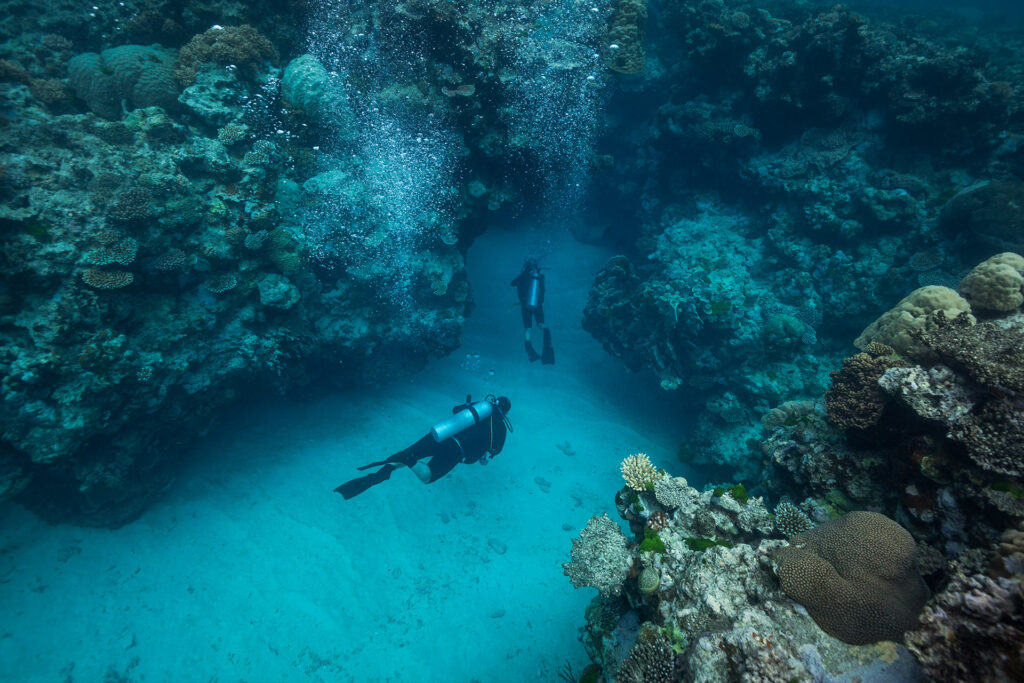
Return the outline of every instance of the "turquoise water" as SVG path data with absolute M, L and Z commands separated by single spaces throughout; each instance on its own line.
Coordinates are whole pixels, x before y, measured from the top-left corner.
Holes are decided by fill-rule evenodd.
M 832 681 L 1005 680 L 1014 666 L 1024 579 L 1024 19 L 1021 2 L 833 2 L 713 0 L 408 0 L 403 2 L 172 0 L 0 0 L 0 682 L 132 683 L 171 681 Z M 474 454 L 428 486 L 405 468 L 349 501 L 334 488 L 422 438 L 468 398 L 508 397 L 508 441 L 486 464 Z M 838 534 L 852 513 L 869 528 L 826 561 L 836 574 L 809 590 L 779 559 L 796 533 Z M 543 273 L 549 348 L 538 324 L 526 332 L 513 279 L 534 261 Z
M 523 248 L 514 232 L 494 232 L 473 245 L 470 278 L 477 293 L 503 305 L 481 309 L 466 327 L 463 350 L 407 379 L 357 392 L 327 392 L 304 400 L 270 399 L 241 407 L 191 452 L 169 491 L 136 521 L 118 530 L 49 527 L 18 507 L 4 507 L 0 611 L 9 616 L 0 645 L 4 676 L 20 680 L 103 680 L 107 676 L 139 680 L 242 680 L 387 681 L 554 680 L 567 661 L 580 670 L 587 660 L 577 636 L 590 591 L 573 589 L 561 572 L 572 539 L 590 516 L 604 510 L 620 476 L 605 454 L 646 450 L 657 462 L 672 463 L 679 434 L 671 401 L 653 392 L 642 378 L 629 376 L 574 324 L 588 285 L 571 266 L 602 261 L 601 250 L 573 245 L 567 235 L 552 235 L 550 320 L 560 356 L 555 366 L 528 365 L 522 355 L 518 312 L 507 307 L 515 299 L 504 275 L 497 277 L 490 265 Z M 512 433 L 503 452 L 486 467 L 461 467 L 427 487 L 406 470 L 350 502 L 331 492 L 334 486 L 357 474 L 355 466 L 383 457 L 415 440 L 466 393 L 500 392 L 512 397 Z

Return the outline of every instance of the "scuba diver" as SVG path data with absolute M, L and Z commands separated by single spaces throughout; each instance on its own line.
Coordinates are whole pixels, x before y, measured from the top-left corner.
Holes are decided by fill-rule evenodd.
M 554 364 L 554 351 L 552 346 L 550 330 L 544 323 L 543 303 L 544 297 L 544 276 L 538 263 L 535 259 L 530 258 L 526 260 L 519 275 L 510 282 L 511 286 L 516 287 L 521 309 L 525 340 L 525 347 L 530 363 L 541 358 L 543 364 Z M 531 337 L 532 319 L 535 319 L 539 328 L 543 331 L 543 345 L 541 354 L 537 353 L 532 344 Z
M 489 458 L 501 452 L 508 432 L 513 431 L 507 416 L 511 406 L 508 398 L 489 395 L 483 400 L 474 402 L 468 394 L 465 403 L 455 406 L 451 417 L 435 425 L 428 434 L 409 447 L 383 460 L 359 467 L 361 471 L 380 466 L 376 472 L 349 481 L 333 489 L 347 500 L 390 478 L 392 472 L 400 467 L 409 467 L 425 483 L 432 483 L 447 474 L 459 463 L 488 463 Z

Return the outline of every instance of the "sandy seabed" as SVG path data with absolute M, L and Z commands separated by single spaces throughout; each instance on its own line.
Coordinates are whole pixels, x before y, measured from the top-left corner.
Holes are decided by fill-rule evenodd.
M 558 233 L 531 236 L 495 229 L 474 243 L 467 260 L 477 306 L 465 329 L 462 348 L 406 380 L 372 390 L 325 395 L 311 400 L 277 399 L 241 409 L 188 455 L 174 486 L 135 522 L 116 530 L 46 525 L 18 506 L 0 505 L 0 681 L 554 681 L 567 661 L 578 670 L 587 662 L 578 634 L 594 589 L 575 589 L 561 572 L 573 539 L 594 513 L 613 512 L 620 460 L 630 452 L 643 451 L 675 473 L 692 477 L 673 455 L 685 431 L 676 402 L 648 374 L 630 375 L 579 326 L 592 277 L 611 254 Z M 349 502 L 331 491 L 360 465 L 383 458 L 420 437 L 466 395 L 507 394 L 514 428 L 503 452 L 488 465 L 464 465 L 427 487 L 406 470 Z M 548 292 L 545 308 L 558 356 L 554 367 L 527 363 L 511 281 L 526 255 L 543 250 Z

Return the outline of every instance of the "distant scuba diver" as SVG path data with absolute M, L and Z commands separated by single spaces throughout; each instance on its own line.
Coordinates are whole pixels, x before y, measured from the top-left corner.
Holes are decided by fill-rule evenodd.
M 553 364 L 555 360 L 550 331 L 544 322 L 543 306 L 545 287 L 545 278 L 538 263 L 535 259 L 530 258 L 526 260 L 519 275 L 510 282 L 511 286 L 516 287 L 521 309 L 522 320 L 524 328 L 525 346 L 528 357 L 531 362 L 541 359 L 543 364 Z M 532 319 L 535 319 L 539 328 L 543 331 L 543 345 L 541 354 L 537 354 L 532 344 L 531 337 Z
M 381 467 L 377 472 L 348 481 L 334 489 L 347 500 L 390 478 L 392 472 L 402 466 L 409 467 L 425 483 L 432 483 L 447 474 L 459 463 L 476 463 L 487 464 L 489 457 L 501 452 L 511 425 L 507 417 L 511 404 L 508 398 L 489 395 L 483 400 L 474 402 L 468 394 L 465 403 L 455 406 L 451 417 L 435 425 L 428 434 L 409 447 L 384 460 L 358 467 L 362 470 Z

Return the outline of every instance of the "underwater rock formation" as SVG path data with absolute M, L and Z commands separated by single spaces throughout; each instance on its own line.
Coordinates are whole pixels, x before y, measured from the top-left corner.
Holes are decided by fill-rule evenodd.
M 960 287 L 967 300 L 950 288 L 920 290 L 866 328 L 857 342 L 865 349 L 842 365 L 823 401 L 789 401 L 763 415 L 765 470 L 750 494 L 744 486 L 692 488 L 684 479 L 665 475 L 640 488 L 628 486 L 617 492 L 615 504 L 634 537 L 626 547 L 634 559 L 617 598 L 607 590 L 591 603 L 581 639 L 606 680 L 635 680 L 635 670 L 662 672 L 671 658 L 675 680 L 828 680 L 859 675 L 871 680 L 1017 680 L 1024 664 L 1024 531 L 1024 417 L 1021 406 L 1024 330 L 1019 254 L 1003 253 L 969 272 Z M 769 515 L 760 491 L 781 499 Z M 629 268 L 618 264 L 618 276 L 629 277 Z M 993 305 L 989 292 L 1008 305 Z M 894 341 L 903 353 L 877 340 Z
M 722 681 L 748 677 L 754 680 L 829 679 L 833 677 L 874 676 L 873 680 L 917 681 L 920 670 L 904 647 L 891 641 L 863 646 L 849 645 L 828 635 L 784 594 L 782 587 L 793 575 L 782 568 L 783 584 L 774 576 L 773 559 L 786 552 L 786 542 L 772 538 L 772 521 L 760 498 L 746 498 L 742 491 L 710 488 L 698 492 L 682 478 L 665 476 L 650 490 L 638 492 L 626 487 L 616 497 L 619 514 L 629 521 L 636 538 L 626 548 L 632 559 L 632 571 L 617 578 L 619 592 L 606 588 L 591 603 L 582 637 L 586 649 L 606 681 Z M 853 524 L 843 546 L 859 544 L 870 551 L 856 556 L 869 563 L 879 540 L 886 536 Z M 904 530 L 899 557 L 916 548 Z M 913 602 L 920 611 L 920 591 L 916 600 L 891 594 L 889 599 Z M 860 642 L 873 642 L 891 634 L 876 632 Z M 607 516 L 590 520 L 607 526 L 611 521 Z M 879 573 L 891 576 L 885 566 L 871 565 Z M 586 529 L 582 538 L 574 540 L 574 559 L 578 545 L 586 540 Z M 827 525 L 818 534 L 828 537 Z M 624 550 L 616 546 L 616 557 Z
M 840 372 L 827 395 L 829 422 L 848 431 L 840 433 L 813 409 L 770 426 L 762 448 L 769 459 L 767 477 L 783 491 L 790 487 L 796 500 L 809 496 L 825 501 L 831 498 L 843 505 L 869 506 L 892 514 L 920 539 L 935 544 L 948 554 L 970 547 L 984 547 L 1024 517 L 1020 499 L 1024 485 L 1021 397 L 1024 362 L 1024 317 L 1019 308 L 999 312 L 979 304 L 948 319 L 941 306 L 926 317 L 903 314 L 900 333 L 884 337 L 902 344 L 905 355 L 877 356 L 888 360 L 861 385 L 849 385 Z M 879 331 L 891 327 L 877 322 L 869 326 L 858 342 L 879 337 Z M 877 341 L 864 346 L 877 352 Z M 954 295 L 950 290 L 943 296 L 955 302 Z M 888 312 L 880 320 L 897 320 Z M 847 415 L 860 416 L 852 423 Z
M 655 122 L 633 136 L 642 149 L 634 162 L 614 160 L 608 189 L 636 197 L 624 217 L 633 228 L 618 232 L 622 252 L 596 277 L 584 318 L 585 328 L 631 369 L 652 369 L 667 390 L 689 387 L 696 396 L 685 458 L 698 465 L 719 465 L 734 478 L 753 480 L 750 425 L 781 401 L 816 399 L 840 360 L 839 350 L 895 299 L 921 287 L 925 298 L 904 308 L 932 312 L 949 303 L 949 317 L 969 306 L 953 292 L 964 271 L 992 253 L 1019 245 L 1019 148 L 1024 126 L 1019 64 L 990 59 L 1003 38 L 977 38 L 957 31 L 953 49 L 922 21 L 883 22 L 842 7 L 763 5 L 735 0 L 669 4 L 658 9 L 658 29 L 671 37 L 648 46 L 648 62 L 675 65 L 647 90 L 663 93 Z M 911 341 L 902 328 L 879 340 L 902 353 Z M 926 299 L 940 287 L 948 303 Z
M 20 115 L 6 120 L 0 172 L 2 243 L 0 361 L 3 377 L 0 407 L 0 498 L 14 496 L 49 519 L 113 527 L 131 520 L 174 479 L 177 453 L 208 430 L 219 413 L 247 392 L 280 390 L 328 373 L 351 385 L 414 370 L 429 356 L 452 351 L 471 302 L 460 249 L 439 239 L 408 243 L 404 267 L 414 308 L 387 300 L 378 270 L 345 268 L 345 259 L 363 246 L 341 245 L 333 263 L 311 262 L 308 255 L 319 247 L 298 222 L 296 206 L 317 201 L 301 184 L 318 173 L 314 135 L 276 135 L 259 103 L 275 101 L 281 72 L 271 64 L 277 53 L 271 42 L 252 27 L 211 29 L 182 44 L 176 64 L 182 86 L 171 77 L 175 49 L 128 44 L 76 55 L 53 38 L 50 52 L 24 47 L 18 56 L 59 54 L 46 68 L 24 56 L 32 71 L 16 66 L 0 88 L 3 107 Z M 38 80 L 57 75 L 64 77 L 81 104 L 69 113 L 38 95 Z

